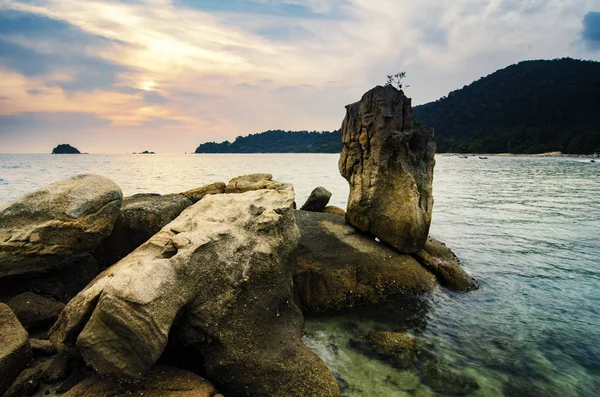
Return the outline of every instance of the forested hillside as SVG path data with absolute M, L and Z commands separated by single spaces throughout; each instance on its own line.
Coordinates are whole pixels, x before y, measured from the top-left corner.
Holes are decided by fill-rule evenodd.
M 255 134 L 251 134 L 245 137 L 239 136 L 232 142 L 227 141 L 220 143 L 210 142 L 202 144 L 196 149 L 195 153 L 337 153 L 341 152 L 342 147 L 340 131 L 325 131 L 321 132 L 271 130 L 264 132 Z
M 565 153 L 592 153 L 600 150 L 600 63 L 566 58 L 546 61 L 527 61 L 505 68 L 451 93 L 437 101 L 414 107 L 414 117 L 418 122 L 435 127 L 437 152 L 539 153 L 553 151 L 561 151 Z

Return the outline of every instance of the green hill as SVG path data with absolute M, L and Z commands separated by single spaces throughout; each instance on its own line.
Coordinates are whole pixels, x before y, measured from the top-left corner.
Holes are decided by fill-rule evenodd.
M 342 147 L 340 131 L 325 131 L 321 132 L 270 130 L 265 132 L 255 134 L 251 134 L 245 137 L 239 136 L 232 142 L 227 141 L 220 143 L 210 142 L 201 144 L 194 153 L 337 153 L 341 152 Z
M 600 62 L 566 59 L 526 61 L 505 68 L 451 93 L 437 101 L 414 107 L 414 117 L 419 122 L 434 127 L 438 152 L 537 153 L 555 151 L 567 153 L 592 153 L 600 150 Z

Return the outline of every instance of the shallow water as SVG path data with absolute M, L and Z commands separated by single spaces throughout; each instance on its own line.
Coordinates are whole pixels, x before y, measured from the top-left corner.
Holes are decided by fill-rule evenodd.
M 440 290 L 426 297 L 378 309 L 360 310 L 347 314 L 307 319 L 305 340 L 347 384 L 346 396 L 437 396 L 421 382 L 417 373 L 397 370 L 385 363 L 367 358 L 347 347 L 348 340 L 375 330 L 396 330 L 414 335 L 420 344 L 437 356 L 447 367 L 475 378 L 481 387 L 471 396 L 595 396 L 600 394 L 600 241 L 600 164 L 572 158 L 491 157 L 487 160 L 438 156 L 434 182 L 435 207 L 431 234 L 447 243 L 462 260 L 468 271 L 483 284 L 480 290 L 462 295 Z M 321 185 L 333 192 L 332 204 L 344 207 L 349 189 L 337 170 L 337 155 L 282 154 L 278 155 L 84 155 L 73 156 L 29 155 L 0 155 L 0 204 L 8 202 L 27 192 L 66 176 L 90 172 L 102 174 L 118 183 L 126 195 L 144 192 L 173 193 L 251 172 L 270 172 L 277 179 L 294 183 L 298 203 L 302 204 L 314 186 Z

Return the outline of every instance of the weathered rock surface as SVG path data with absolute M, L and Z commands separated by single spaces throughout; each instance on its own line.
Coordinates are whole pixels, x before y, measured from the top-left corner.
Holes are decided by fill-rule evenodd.
M 43 364 L 39 364 L 36 366 L 22 371 L 12 383 L 7 391 L 3 395 L 3 397 L 20 397 L 31 396 L 39 389 L 40 381 L 41 380 L 44 366 Z
M 89 254 L 85 254 L 73 257 L 64 263 L 65 268 L 52 271 L 46 274 L 39 276 L 13 277 L 8 277 L 0 280 L 0 298 L 7 299 L 22 293 L 30 291 L 42 296 L 53 298 L 62 302 L 67 302 L 87 285 L 99 272 L 99 266 L 95 258 Z
M 29 363 L 32 357 L 28 334 L 19 322 L 17 318 L 7 305 L 0 303 L 0 395 L 3 395 L 10 386 L 13 381 Z
M 71 373 L 70 359 L 67 355 L 63 354 L 59 354 L 44 363 L 42 377 L 45 381 L 51 384 L 66 380 Z
M 169 332 L 176 318 L 183 329 L 181 338 L 203 354 L 208 376 L 241 395 L 298 396 L 340 396 L 340 392 L 331 373 L 320 359 L 302 343 L 302 314 L 293 303 L 291 254 L 297 248 L 298 236 L 292 206 L 294 196 L 291 185 L 272 182 L 278 190 L 261 190 L 238 194 L 210 195 L 188 208 L 177 218 L 128 256 L 101 274 L 68 304 L 49 334 L 51 341 L 63 351 L 79 353 L 98 373 L 137 378 L 143 376 L 159 357 L 167 343 Z
M 317 212 L 322 212 L 328 204 L 331 197 L 332 193 L 320 186 L 312 191 L 309 197 L 305 203 L 300 210 Z
M 70 390 L 64 397 L 98 397 L 102 396 L 119 397 L 132 396 L 161 397 L 215 397 L 218 393 L 212 384 L 201 377 L 190 372 L 172 367 L 156 366 L 149 371 L 144 377 L 136 381 L 124 382 L 114 378 L 97 376 L 88 378 Z
M 40 339 L 30 339 L 30 345 L 32 350 L 35 355 L 39 355 L 44 356 L 53 355 L 57 353 L 56 347 L 48 340 Z
M 390 361 L 395 366 L 404 369 L 412 367 L 415 364 L 417 356 L 417 345 L 415 339 L 405 334 L 394 332 L 373 332 L 365 336 L 362 340 L 352 341 L 352 346 L 368 354 L 375 355 L 382 359 Z
M 345 214 L 346 214 L 345 210 L 339 207 L 335 206 L 326 206 L 322 212 L 324 213 L 331 214 L 343 217 L 345 218 Z
M 272 180 L 272 174 L 248 174 L 250 175 L 239 176 L 230 180 L 225 189 L 225 193 L 243 193 L 249 191 L 264 189 L 276 189 L 278 185 L 277 182 Z
M 0 209 L 0 278 L 9 276 L 39 274 L 70 265 L 69 258 L 94 250 L 110 233 L 118 216 L 122 198 L 121 189 L 107 178 L 96 175 L 78 175 L 52 184 L 27 195 L 15 202 Z
M 189 199 L 193 203 L 200 201 L 204 197 L 208 195 L 216 194 L 220 194 L 225 192 L 226 185 L 222 182 L 215 183 L 204 186 L 184 192 L 182 195 Z
M 432 129 L 427 127 L 414 127 L 412 116 L 411 101 L 402 92 L 389 85 L 385 87 L 378 86 L 366 93 L 359 102 L 346 106 L 347 111 L 342 127 L 343 148 L 339 162 L 339 169 L 342 175 L 351 184 L 345 221 L 361 230 L 371 233 L 404 253 L 413 253 L 422 248 L 426 241 L 430 225 L 433 204 L 432 187 L 435 147 Z
M 63 309 L 65 305 L 53 299 L 40 296 L 30 292 L 25 292 L 14 297 L 7 302 L 7 304 L 17 317 L 19 321 L 26 330 L 33 330 L 52 325 L 57 319 L 59 314 Z
M 372 237 L 363 234 L 345 223 L 341 217 L 335 215 L 302 211 L 295 211 L 296 222 L 300 230 L 301 236 L 294 279 L 295 296 L 301 308 L 306 311 L 313 312 L 345 309 L 356 305 L 381 303 L 399 297 L 424 293 L 433 289 L 437 284 L 434 276 L 424 268 L 410 255 L 400 254 L 390 247 L 376 242 Z
M 191 201 L 182 195 L 137 194 L 136 195 L 124 198 L 118 218 L 111 234 L 98 249 L 96 255 L 102 266 L 110 266 L 126 256 L 146 241 L 179 215 L 183 210 L 192 205 Z
M 456 256 L 445 244 L 429 236 L 424 247 L 413 255 L 418 261 L 435 275 L 441 285 L 456 291 L 470 291 L 478 288 L 478 283 L 461 267 L 459 259 Z

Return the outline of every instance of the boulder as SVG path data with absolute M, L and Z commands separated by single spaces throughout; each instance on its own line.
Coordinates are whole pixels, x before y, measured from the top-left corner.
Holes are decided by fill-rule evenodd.
M 326 206 L 322 212 L 324 213 L 336 215 L 345 218 L 345 214 L 346 214 L 345 210 L 339 207 L 335 206 Z
M 346 115 L 342 125 L 343 148 L 339 162 L 339 169 L 343 177 L 349 182 L 350 188 L 346 217 L 347 222 L 361 230 L 372 234 L 404 253 L 413 253 L 422 248 L 426 241 L 430 225 L 433 205 L 432 187 L 435 147 L 432 128 L 426 127 L 414 127 L 412 116 L 411 100 L 393 86 L 389 85 L 384 87 L 378 86 L 366 93 L 359 102 L 346 106 Z
M 405 334 L 396 332 L 372 332 L 362 339 L 352 341 L 351 345 L 356 348 L 369 355 L 373 355 L 390 362 L 395 366 L 402 369 L 406 369 L 411 367 L 415 364 L 417 356 L 417 345 L 415 339 Z
M 249 191 L 264 189 L 275 189 L 277 186 L 277 182 L 273 181 L 271 174 L 252 174 L 248 175 L 240 176 L 234 178 L 230 180 L 225 189 L 225 193 L 243 193 Z
M 221 182 L 217 182 L 209 185 L 204 186 L 184 192 L 182 195 L 189 199 L 193 204 L 200 200 L 207 195 L 218 194 L 224 193 L 226 187 L 225 183 Z
M 59 354 L 44 363 L 42 376 L 43 380 L 51 384 L 63 381 L 67 379 L 71 373 L 70 359 L 67 355 L 63 354 Z
M 331 373 L 322 361 L 302 343 L 303 317 L 293 300 L 291 254 L 296 250 L 299 235 L 292 208 L 294 196 L 292 186 L 274 182 L 276 189 L 252 191 L 241 194 L 209 195 L 189 208 L 128 256 L 102 273 L 67 305 L 49 334 L 50 339 L 62 351 L 80 354 L 98 373 L 135 378 L 141 378 L 157 360 L 165 347 L 171 328 L 177 318 L 181 331 L 181 340 L 204 355 L 207 375 L 237 394 L 248 396 L 260 395 L 279 396 L 340 396 L 340 392 Z
M 125 382 L 120 379 L 100 376 L 96 375 L 86 379 L 66 393 L 63 397 L 86 397 L 109 396 L 115 397 L 138 396 L 185 397 L 216 397 L 217 392 L 213 385 L 201 377 L 190 372 L 178 368 L 163 366 L 155 366 L 144 377 L 136 381 Z
M 39 339 L 30 339 L 30 345 L 34 355 L 39 356 L 49 356 L 53 355 L 57 353 L 57 349 L 49 340 Z
M 96 255 L 101 265 L 105 267 L 114 264 L 137 248 L 179 215 L 184 209 L 192 205 L 191 201 L 182 195 L 137 194 L 136 195 L 124 198 L 118 218 L 111 234 L 97 250 Z
M 39 274 L 46 273 L 52 270 L 67 267 L 72 264 L 69 260 L 73 257 L 94 250 L 111 232 L 119 214 L 122 198 L 121 189 L 107 178 L 96 175 L 79 175 L 60 181 L 31 193 L 8 205 L 0 208 L 0 278 L 9 276 Z
M 0 396 L 4 394 L 10 386 L 13 381 L 30 362 L 32 357 L 32 352 L 30 347 L 28 333 L 22 326 L 15 315 L 7 305 L 0 303 Z
M 25 329 L 30 330 L 34 330 L 39 329 L 45 326 L 50 326 L 55 322 L 65 305 L 62 303 L 50 298 L 46 298 L 35 294 L 31 292 L 25 292 L 14 297 L 7 302 L 7 304 L 17 317 Z
M 462 268 L 459 260 L 453 252 L 443 243 L 429 236 L 424 247 L 413 255 L 419 262 L 436 276 L 441 285 L 456 291 L 470 291 L 478 288 L 478 283 L 470 276 Z
M 99 266 L 95 258 L 89 254 L 84 254 L 72 258 L 65 264 L 65 268 L 52 271 L 46 274 L 40 276 L 16 277 L 8 277 L 0 280 L 0 298 L 9 299 L 22 293 L 30 291 L 42 296 L 50 297 L 62 302 L 67 302 L 87 285 L 99 272 Z
M 410 295 L 421 294 L 432 290 L 437 284 L 434 276 L 424 268 L 410 255 L 401 254 L 392 248 L 377 242 L 370 236 L 363 234 L 345 223 L 341 217 L 335 215 L 302 211 L 295 211 L 295 216 L 301 235 L 294 278 L 295 296 L 298 304 L 304 311 L 315 312 L 334 310 L 341 310 L 361 304 L 376 304 Z
M 12 383 L 9 389 L 3 395 L 3 397 L 22 397 L 31 396 L 37 392 L 39 388 L 44 366 L 43 362 L 32 368 L 24 369 Z
M 332 193 L 320 186 L 312 191 L 309 197 L 305 203 L 300 210 L 317 212 L 322 212 L 328 204 L 331 197 Z

